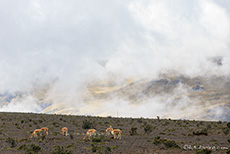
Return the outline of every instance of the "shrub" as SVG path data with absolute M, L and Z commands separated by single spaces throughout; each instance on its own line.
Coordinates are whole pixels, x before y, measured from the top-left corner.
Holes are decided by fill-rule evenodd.
M 41 147 L 34 144 L 31 144 L 29 148 L 26 149 L 26 153 L 32 154 L 37 153 L 41 150 Z
M 70 133 L 70 139 L 73 139 L 74 138 L 72 133 L 71 135 Z
M 162 144 L 167 148 L 180 148 L 176 143 L 175 141 L 170 140 L 166 139 L 162 139 L 158 136 L 159 137 L 155 137 L 153 143 L 153 144 L 157 145 L 161 145 Z
M 176 142 L 171 140 L 167 140 L 163 142 L 166 148 L 180 148 L 176 143 Z
M 73 143 L 71 144 L 66 146 L 66 148 L 69 148 L 73 146 L 75 144 Z
M 227 125 L 228 128 L 230 128 L 230 122 L 228 122 Z
M 136 127 L 132 127 L 130 131 L 129 132 L 131 136 L 133 135 L 137 135 L 137 128 Z
M 207 127 L 207 129 L 211 129 L 212 128 L 211 125 L 208 124 Z
M 83 122 L 82 128 L 84 129 L 88 129 L 93 128 L 93 123 L 89 122 L 91 121 L 85 120 Z
M 97 145 L 96 147 L 93 143 L 92 146 L 92 152 L 96 152 L 97 150 Z
M 166 126 L 170 123 L 167 121 L 162 125 Z
M 230 147 L 226 152 L 226 154 L 230 154 Z
M 144 127 L 145 134 L 146 133 L 148 134 L 152 132 L 152 126 L 148 124 L 147 123 Z
M 230 144 L 230 139 L 228 139 L 227 140 Z
M 58 122 L 54 122 L 52 123 L 55 127 L 59 127 L 59 123 Z
M 104 154 L 110 154 L 111 152 L 111 147 L 106 147 L 105 152 L 104 150 Z
M 201 149 L 197 151 L 196 150 L 196 154 L 211 154 L 213 152 L 209 149 Z
M 138 123 L 142 123 L 143 122 L 143 118 L 141 118 L 137 120 Z
M 154 138 L 153 144 L 158 145 L 162 143 L 160 142 L 162 142 L 160 137 L 158 136 Z
M 208 133 L 207 129 L 203 129 L 200 131 L 193 132 L 193 135 L 206 135 L 207 137 Z
M 52 151 L 51 154 L 72 154 L 72 151 L 66 150 L 65 149 L 63 146 L 57 146 L 55 149 L 55 151 Z
M 100 142 L 105 140 L 104 136 L 102 135 L 100 136 L 90 138 L 92 139 L 92 142 Z
M 96 138 L 92 138 L 92 142 L 101 142 L 102 140 L 102 139 L 98 137 Z
M 39 123 L 42 123 L 44 121 L 40 120 L 39 119 Z
M 229 134 L 229 128 L 225 127 L 223 128 L 222 129 L 224 134 L 227 135 Z
M 37 125 L 37 122 L 35 121 L 33 121 L 34 125 Z
M 16 146 L 17 144 L 17 140 L 9 137 L 6 139 L 6 141 L 10 146 L 12 148 Z
M 26 145 L 24 144 L 20 146 L 16 149 L 21 150 L 25 150 L 26 149 Z

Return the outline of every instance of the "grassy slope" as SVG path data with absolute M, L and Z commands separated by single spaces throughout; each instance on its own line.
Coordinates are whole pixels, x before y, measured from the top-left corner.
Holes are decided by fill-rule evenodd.
M 63 147 L 63 149 L 59 149 L 59 153 L 62 150 L 66 152 L 79 153 L 92 153 L 93 146 L 96 149 L 97 153 L 151 153 L 155 152 L 158 153 L 195 153 L 197 149 L 189 150 L 184 148 L 190 146 L 209 146 L 217 148 L 214 152 L 217 153 L 226 153 L 227 149 L 220 149 L 230 147 L 230 143 L 229 129 L 227 126 L 227 122 L 193 121 L 184 120 L 156 119 L 148 119 L 140 118 L 136 119 L 130 118 L 95 117 L 86 116 L 54 115 L 41 114 L 23 113 L 6 113 L 2 112 L 0 115 L 0 153 L 27 153 L 36 151 L 36 148 L 41 147 L 39 153 L 50 153 L 58 149 L 58 147 Z M 114 128 L 118 128 L 122 129 L 122 140 L 117 140 L 111 139 L 110 137 L 104 138 L 101 136 L 97 137 L 97 142 L 87 141 L 83 141 L 82 138 L 87 130 L 82 128 L 83 124 L 86 120 L 90 123 L 92 123 L 91 128 L 95 128 L 99 133 L 103 133 L 110 124 Z M 49 135 L 44 138 L 34 138 L 30 139 L 29 137 L 33 130 L 42 127 L 49 127 Z M 60 136 L 60 129 L 65 126 L 69 128 L 69 136 Z M 10 138 L 18 142 L 13 148 L 13 141 L 6 142 L 8 138 Z M 132 128 L 136 128 L 136 134 L 133 130 L 134 135 L 130 134 Z M 31 147 L 32 144 L 36 145 L 35 147 Z M 160 137 L 160 139 L 155 139 L 156 137 Z M 170 146 L 174 146 L 174 148 L 170 148 Z

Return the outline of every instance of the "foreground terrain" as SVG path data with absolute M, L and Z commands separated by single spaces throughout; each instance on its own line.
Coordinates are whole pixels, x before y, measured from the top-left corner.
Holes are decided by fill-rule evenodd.
M 224 153 L 229 152 L 230 144 L 230 137 L 229 135 L 230 123 L 218 121 L 217 122 L 180 120 L 164 119 L 160 119 L 160 116 L 155 119 L 135 118 L 94 117 L 88 116 L 58 115 L 37 114 L 27 113 L 12 113 L 0 112 L 0 153 L 95 153 L 166 153 L 191 153 L 208 152 L 210 148 L 213 153 Z M 111 124 L 114 128 L 118 128 L 122 130 L 122 136 L 121 140 L 116 140 L 111 137 L 113 136 L 106 137 L 101 135 Z M 49 127 L 49 134 L 50 135 L 36 138 L 29 138 L 34 129 L 40 128 L 42 127 Z M 90 140 L 83 140 L 82 137 L 89 128 L 95 128 L 99 134 Z M 68 127 L 69 131 L 69 136 L 64 136 L 60 135 L 60 131 L 62 127 Z

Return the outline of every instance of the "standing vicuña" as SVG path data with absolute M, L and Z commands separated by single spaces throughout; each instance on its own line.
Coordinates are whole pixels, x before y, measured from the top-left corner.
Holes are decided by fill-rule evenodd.
M 47 136 L 48 134 L 48 128 L 47 127 L 43 127 L 41 128 L 42 132 L 44 132 Z
M 114 135 L 114 139 L 117 138 L 117 139 L 121 139 L 121 135 L 122 131 L 119 129 L 114 129 L 110 132 Z M 116 138 L 116 136 L 117 136 L 117 137 Z
M 106 129 L 106 131 L 104 133 L 105 136 L 110 135 L 112 130 L 113 130 L 112 126 L 110 124 L 110 127 Z
M 67 137 L 68 133 L 68 128 L 67 127 L 63 127 L 61 130 L 61 133 L 60 134 L 65 136 L 66 135 Z

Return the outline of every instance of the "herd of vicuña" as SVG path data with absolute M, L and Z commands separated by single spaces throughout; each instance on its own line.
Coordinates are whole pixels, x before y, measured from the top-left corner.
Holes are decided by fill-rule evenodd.
M 121 139 L 121 135 L 122 131 L 119 129 L 113 129 L 111 125 L 110 126 L 110 127 L 106 129 L 106 131 L 104 133 L 105 136 L 107 136 L 111 134 L 112 136 L 113 134 L 114 139 Z M 46 135 L 48 135 L 48 129 L 47 127 L 43 127 L 39 129 L 35 129 L 31 135 L 30 134 L 30 138 L 34 137 L 37 138 L 39 134 L 39 136 Z M 89 129 L 84 136 L 83 139 L 84 141 L 88 136 L 88 138 L 96 136 L 97 132 L 95 129 Z M 63 127 L 61 130 L 60 134 L 66 136 L 68 135 L 68 129 L 67 127 Z

